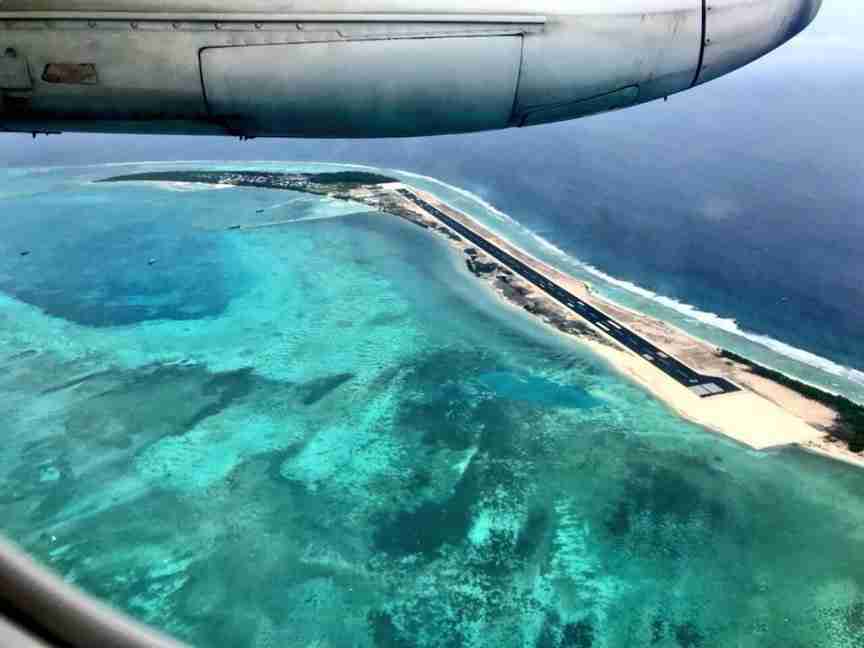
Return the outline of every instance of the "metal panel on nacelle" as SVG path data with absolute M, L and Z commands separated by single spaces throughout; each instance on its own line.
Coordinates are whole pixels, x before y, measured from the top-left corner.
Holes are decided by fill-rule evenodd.
M 318 137 L 393 136 L 477 131 L 507 127 L 511 118 L 521 57 L 522 38 L 518 36 L 442 38 L 348 41 L 205 49 L 200 56 L 207 100 L 212 115 L 226 123 L 230 131 L 239 135 L 302 135 Z

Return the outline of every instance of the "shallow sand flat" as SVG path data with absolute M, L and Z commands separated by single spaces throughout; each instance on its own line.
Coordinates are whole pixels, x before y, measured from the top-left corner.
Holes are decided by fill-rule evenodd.
M 590 293 L 585 300 L 608 313 L 647 339 L 676 357 L 689 366 L 696 367 L 703 373 L 726 377 L 742 387 L 770 401 L 789 413 L 819 430 L 827 430 L 836 422 L 836 413 L 828 406 L 812 400 L 785 386 L 753 373 L 744 365 L 719 356 L 716 347 L 696 338 L 669 324 L 615 304 Z
M 535 258 L 504 238 L 447 205 L 430 193 L 398 183 L 386 186 L 391 191 L 406 186 L 429 202 L 594 306 L 619 320 L 684 363 L 702 373 L 726 377 L 743 388 L 742 392 L 706 398 L 700 398 L 659 370 L 616 342 L 599 328 L 594 328 L 606 342 L 561 333 L 570 338 L 577 337 L 621 372 L 631 377 L 683 417 L 757 450 L 792 445 L 838 460 L 864 467 L 864 457 L 851 452 L 841 443 L 828 437 L 825 430 L 835 423 L 836 414 L 833 410 L 769 379 L 750 373 L 744 366 L 720 357 L 715 346 L 691 336 L 669 324 L 598 297 L 586 284 Z M 530 296 L 556 304 L 556 310 L 574 321 L 584 321 L 535 288 Z M 406 200 L 405 205 L 428 221 L 438 223 Z M 451 242 L 460 249 L 471 247 L 463 242 Z
M 801 444 L 813 442 L 821 438 L 821 433 L 798 417 L 755 393 L 744 391 L 707 398 L 698 397 L 649 364 L 629 352 L 616 350 L 599 344 L 588 342 L 592 349 L 606 358 L 617 368 L 627 374 L 646 387 L 684 417 L 756 449 L 765 449 L 794 443 Z

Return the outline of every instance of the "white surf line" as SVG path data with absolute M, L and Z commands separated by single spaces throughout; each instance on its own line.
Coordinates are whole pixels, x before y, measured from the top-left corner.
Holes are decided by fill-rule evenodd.
M 788 359 L 829 375 L 846 380 L 853 384 L 864 385 L 864 371 L 843 365 L 812 352 L 798 348 L 764 334 L 754 333 L 741 328 L 733 318 L 726 318 L 654 292 L 630 282 L 616 278 L 568 253 L 475 194 L 432 177 L 393 168 L 392 173 L 422 179 L 454 192 L 466 199 L 474 201 L 493 213 L 500 220 L 504 220 L 562 259 L 577 266 L 607 283 L 638 297 L 645 298 L 673 311 L 684 318 L 708 327 L 734 336 Z M 826 385 L 812 382 L 795 373 L 781 369 L 760 358 L 758 362 L 788 377 L 827 392 L 854 400 L 858 400 Z M 622 304 L 607 294 L 600 296 L 617 306 L 640 315 L 646 314 Z M 708 341 L 689 331 L 684 331 L 687 335 L 713 346 L 718 346 L 717 342 Z M 443 203 L 456 210 L 460 209 L 432 191 L 426 189 Z M 653 316 L 681 329 L 677 323 L 658 316 Z M 495 232 L 501 239 L 508 240 L 507 237 Z M 540 260 L 529 253 L 532 258 Z M 485 226 L 495 230 L 481 222 Z

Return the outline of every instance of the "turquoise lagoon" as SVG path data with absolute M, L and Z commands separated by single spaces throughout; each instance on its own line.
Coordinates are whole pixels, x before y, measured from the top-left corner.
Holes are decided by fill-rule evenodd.
M 0 509 L 2 531 L 75 584 L 149 623 L 197 646 L 398 647 L 416 646 L 645 647 L 863 647 L 864 643 L 864 472 L 796 451 L 752 452 L 684 421 L 590 353 L 487 294 L 442 240 L 405 222 L 353 205 L 290 192 L 161 184 L 91 184 L 128 167 L 4 171 L 0 177 Z M 267 229 L 228 230 L 229 225 L 295 221 Z M 463 194 L 461 208 L 483 210 Z

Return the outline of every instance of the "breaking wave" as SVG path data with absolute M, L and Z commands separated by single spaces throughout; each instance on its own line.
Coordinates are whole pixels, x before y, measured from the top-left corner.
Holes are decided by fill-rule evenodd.
M 473 202 L 478 203 L 495 216 L 499 220 L 512 224 L 518 227 L 523 227 L 520 223 L 481 197 L 465 189 L 448 184 L 435 178 L 415 173 L 402 170 L 395 170 L 400 175 L 419 179 L 441 185 Z M 364 167 L 371 169 L 374 167 Z
M 766 335 L 750 332 L 740 327 L 735 319 L 721 316 L 711 312 L 703 311 L 692 305 L 659 294 L 624 280 L 617 279 L 588 264 L 579 263 L 590 273 L 600 278 L 605 282 L 642 297 L 649 299 L 677 312 L 689 319 L 694 320 L 706 325 L 743 338 L 767 348 L 776 353 L 830 374 L 844 378 L 864 387 L 864 372 L 844 366 L 811 352 L 798 348 Z
M 742 329 L 734 318 L 724 317 L 715 313 L 701 310 L 697 307 L 654 292 L 631 282 L 614 277 L 572 255 L 542 236 L 536 233 L 481 198 L 464 189 L 450 185 L 437 179 L 414 173 L 398 170 L 399 175 L 416 178 L 439 185 L 484 207 L 498 219 L 515 227 L 541 247 L 569 264 L 574 265 L 605 283 L 651 301 L 676 312 L 685 318 L 742 338 L 792 360 L 864 387 L 864 371 L 844 366 L 809 351 L 801 349 L 771 337 Z

